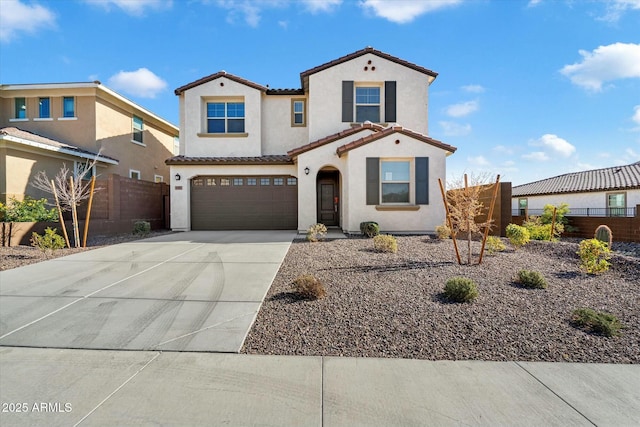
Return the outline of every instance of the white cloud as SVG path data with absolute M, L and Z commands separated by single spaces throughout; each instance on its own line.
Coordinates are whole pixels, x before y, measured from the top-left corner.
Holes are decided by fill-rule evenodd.
M 480 155 L 479 156 L 471 157 L 467 157 L 467 161 L 471 164 L 475 166 L 482 167 L 486 167 L 490 165 L 490 163 L 484 156 Z
M 485 88 L 483 86 L 479 85 L 464 85 L 466 86 L 462 86 L 462 90 L 467 92 L 474 93 L 481 93 L 485 92 Z
M 543 162 L 550 160 L 546 153 L 539 151 L 535 152 L 533 152 L 523 155 L 522 154 L 522 158 L 529 160 Z
M 278 26 L 279 26 L 285 30 L 287 30 L 289 25 L 288 21 L 284 20 L 280 20 L 279 22 L 278 20 Z
M 542 3 L 542 0 L 530 0 L 528 3 L 527 7 L 533 7 L 537 6 Z
M 460 124 L 455 122 L 447 121 L 440 121 L 439 124 L 443 130 L 444 136 L 463 136 L 467 135 L 471 133 L 471 124 Z
M 18 35 L 23 32 L 32 34 L 44 28 L 50 28 L 55 27 L 56 17 L 52 11 L 38 4 L 29 5 L 25 4 L 18 0 L 1 0 L 0 11 L 0 21 L 2 24 L 0 27 L 0 42 L 9 42 Z
M 601 91 L 603 82 L 626 78 L 640 78 L 640 44 L 626 43 L 616 43 L 605 46 L 600 46 L 591 52 L 580 50 L 579 53 L 583 58 L 582 62 L 564 66 L 559 72 L 568 77 L 575 84 L 592 91 Z
M 552 152 L 560 155 L 564 157 L 568 157 L 575 152 L 576 148 L 571 144 L 565 140 L 553 134 L 546 134 L 536 140 L 531 142 L 530 145 L 545 148 L 547 152 Z
M 384 18 L 392 22 L 402 24 L 410 22 L 421 15 L 444 8 L 460 4 L 463 0 L 361 0 L 360 6 L 373 12 L 377 16 Z
M 460 103 L 448 106 L 446 111 L 448 116 L 455 117 L 461 117 L 466 116 L 478 110 L 479 106 L 479 102 L 476 100 L 469 101 Z
M 307 10 L 312 13 L 325 12 L 330 12 L 342 4 L 342 0 L 301 0 Z
M 493 151 L 497 152 L 498 153 L 509 155 L 512 155 L 514 152 L 513 148 L 502 145 L 498 145 L 498 146 L 493 147 Z
M 630 10 L 640 10 L 640 0 L 611 0 L 606 3 L 606 12 L 604 16 L 598 19 L 605 21 L 613 23 L 617 22 L 621 18 L 623 14 Z
M 634 113 L 631 119 L 634 123 L 635 122 L 638 126 L 633 129 L 635 131 L 640 131 L 640 105 L 636 105 L 634 108 Z
M 126 13 L 133 16 L 144 16 L 148 10 L 152 10 L 159 11 L 169 9 L 172 7 L 172 0 L 84 0 L 86 3 L 103 7 L 105 10 L 110 11 L 112 6 L 121 9 Z
M 167 83 L 162 79 L 146 68 L 141 68 L 135 71 L 121 71 L 108 79 L 108 86 L 115 90 L 120 91 L 136 96 L 144 98 L 154 98 L 160 92 L 166 89 Z

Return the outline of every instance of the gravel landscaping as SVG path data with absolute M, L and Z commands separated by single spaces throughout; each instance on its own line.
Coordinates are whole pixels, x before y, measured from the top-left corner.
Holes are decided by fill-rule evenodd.
M 372 239 L 354 238 L 312 243 L 299 240 L 294 241 L 269 291 L 243 348 L 243 353 L 262 354 L 410 358 L 436 360 L 466 360 L 640 363 L 640 258 L 613 253 L 611 270 L 600 275 L 589 275 L 580 271 L 576 242 L 532 242 L 516 252 L 512 248 L 489 257 L 486 253 L 482 265 L 457 265 L 451 240 L 430 239 L 426 236 L 399 236 L 397 255 L 374 252 Z M 588 333 L 570 325 L 571 312 L 582 306 L 613 313 L 626 327 L 619 336 L 609 338 Z M 474 303 L 449 303 L 442 295 L 445 282 L 453 276 L 469 277 L 478 284 L 479 296 Z M 312 274 L 326 285 L 327 297 L 317 300 L 303 300 L 293 290 L 292 281 L 301 274 Z M 520 269 L 536 270 L 544 276 L 549 286 L 545 289 L 526 289 L 515 283 L 513 278 Z M 638 254 L 637 244 L 619 246 L 628 254 Z M 481 245 L 474 241 L 473 250 L 478 253 Z

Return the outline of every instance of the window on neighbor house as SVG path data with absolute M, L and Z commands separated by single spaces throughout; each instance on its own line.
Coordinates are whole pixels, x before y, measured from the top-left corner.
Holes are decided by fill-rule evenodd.
M 143 144 L 143 139 L 144 123 L 142 118 L 133 115 L 132 122 L 132 141 Z
M 526 198 L 521 198 L 519 199 L 518 200 L 518 206 L 519 216 L 525 216 L 527 215 L 528 205 L 528 199 Z
M 156 175 L 158 174 L 154 175 L 154 181 L 155 183 L 159 183 L 164 182 L 164 179 L 162 175 Z
M 292 99 L 292 126 L 306 126 L 305 100 L 300 100 Z
M 173 154 L 175 155 L 179 155 L 180 147 L 180 143 L 179 136 L 174 136 L 173 141 Z
M 140 171 L 136 170 L 134 170 L 130 169 L 129 174 L 129 178 L 135 179 L 140 181 L 141 177 Z
M 356 122 L 361 123 L 367 121 L 378 123 L 380 122 L 380 87 L 358 87 L 355 88 L 355 102 Z
M 50 98 L 48 97 L 40 97 L 39 100 L 39 118 L 49 118 L 51 117 L 50 112 Z
M 63 97 L 62 100 L 63 117 L 66 118 L 74 118 L 76 113 L 75 110 L 75 98 L 73 97 Z
M 207 133 L 245 133 L 245 106 L 244 102 L 207 102 L 206 106 L 207 120 Z
M 15 113 L 14 118 L 17 119 L 27 119 L 26 100 L 24 97 L 17 97 L 19 98 L 15 98 L 14 105 L 15 103 Z
M 410 203 L 410 161 L 382 160 L 380 166 L 381 204 Z
M 86 170 L 88 172 L 81 178 L 86 180 L 91 179 L 95 174 L 95 165 L 89 169 L 89 161 L 85 162 L 75 161 L 74 164 L 74 177 L 77 178 L 81 176 Z
M 626 193 L 611 193 L 607 195 L 607 215 L 610 216 L 622 217 L 626 216 Z

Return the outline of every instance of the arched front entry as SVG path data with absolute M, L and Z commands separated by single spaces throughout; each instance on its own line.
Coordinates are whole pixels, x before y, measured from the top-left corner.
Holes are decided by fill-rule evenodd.
M 324 168 L 318 172 L 316 182 L 317 204 L 317 222 L 329 226 L 340 226 L 340 207 L 341 203 L 340 196 L 340 174 L 338 170 L 333 168 Z

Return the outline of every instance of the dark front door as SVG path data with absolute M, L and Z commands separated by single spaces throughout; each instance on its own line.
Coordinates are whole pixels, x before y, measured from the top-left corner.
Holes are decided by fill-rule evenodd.
M 321 173 L 318 178 L 317 189 L 317 204 L 318 210 L 317 212 L 318 222 L 328 226 L 339 226 L 339 207 L 338 184 L 338 178 L 337 173 Z

